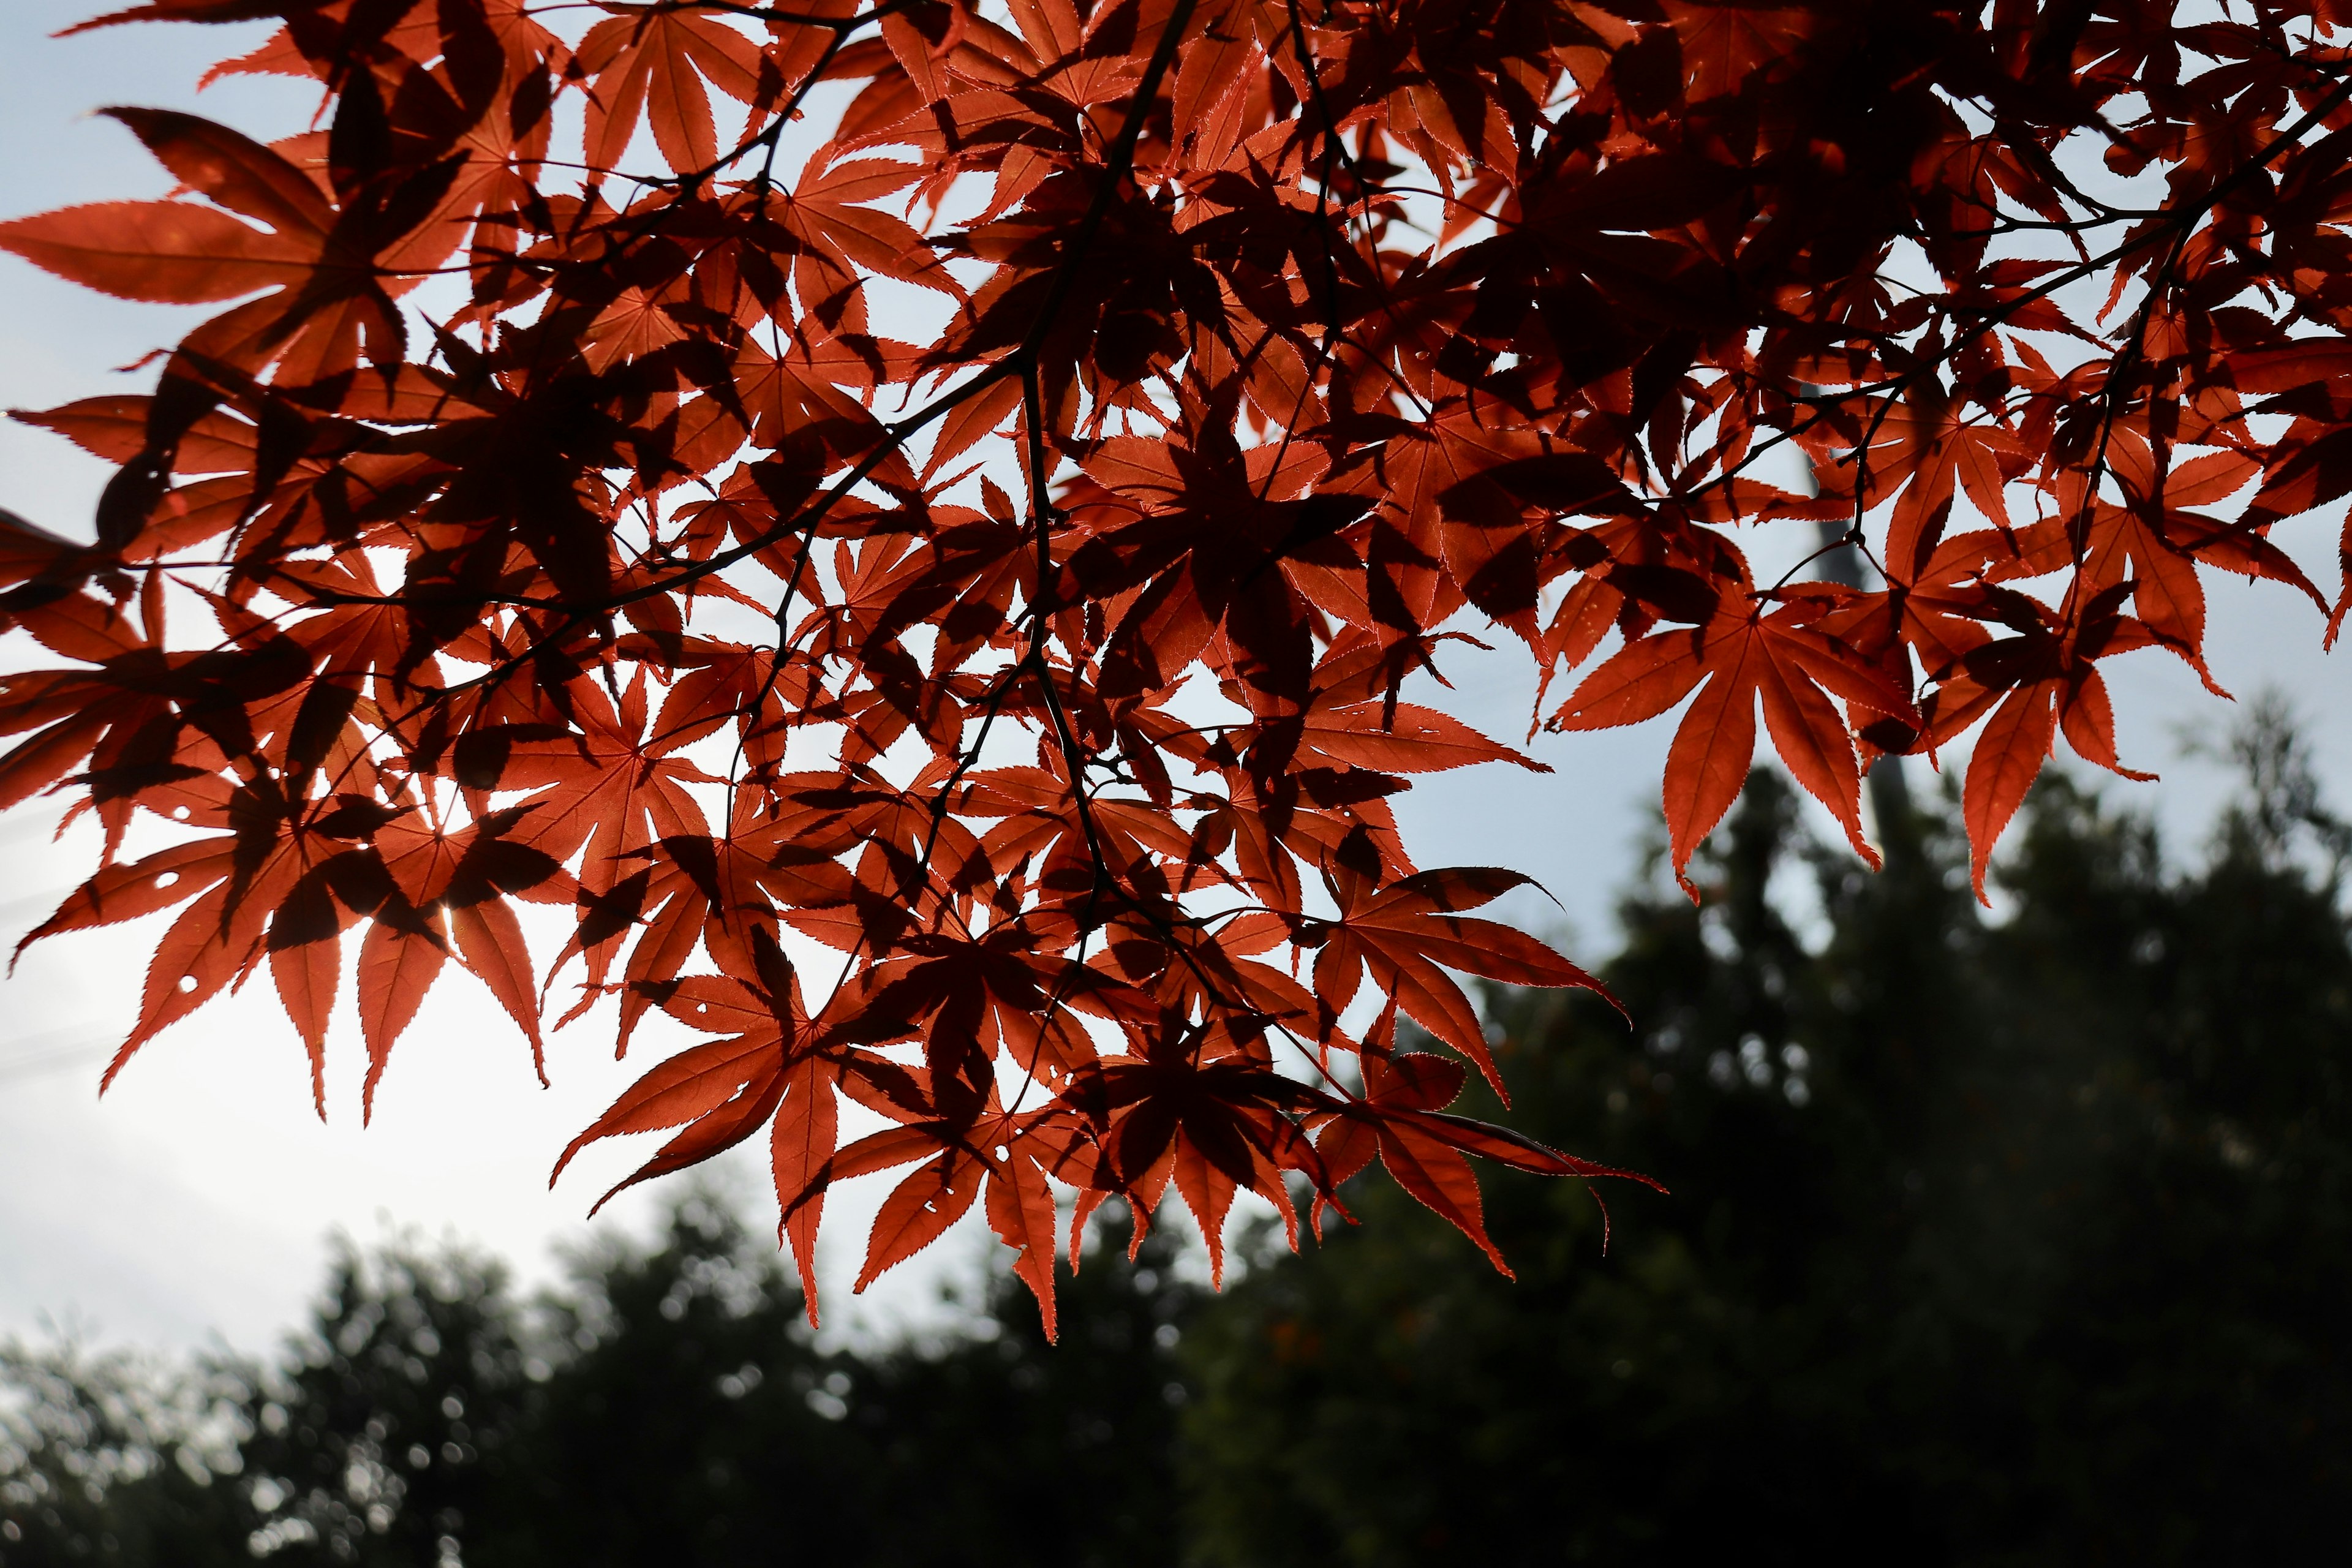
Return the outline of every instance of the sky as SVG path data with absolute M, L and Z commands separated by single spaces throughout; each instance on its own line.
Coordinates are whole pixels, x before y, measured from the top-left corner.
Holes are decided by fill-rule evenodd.
M 470 979 L 437 986 L 387 1073 L 371 1126 L 359 1122 L 357 1028 L 344 1016 L 330 1047 L 330 1119 L 313 1115 L 302 1052 L 265 980 L 168 1031 L 147 1047 L 101 1100 L 95 1089 L 105 1058 L 134 1016 L 152 929 L 132 926 L 39 944 L 0 985 L 0 1337 L 69 1324 L 100 1340 L 262 1348 L 298 1319 L 320 1278 L 324 1237 L 340 1229 L 365 1241 L 397 1225 L 493 1248 L 534 1279 L 597 1229 L 643 1233 L 676 1188 L 636 1189 L 590 1223 L 588 1205 L 646 1150 L 593 1150 L 552 1194 L 546 1176 L 556 1154 L 667 1042 L 646 1038 L 629 1063 L 612 1060 L 609 1030 L 583 1026 L 550 1040 L 551 1089 L 538 1087 L 524 1040 Z M 1526 739 L 1535 687 L 1526 658 L 1499 644 L 1491 655 L 1457 647 L 1453 692 L 1419 692 L 1551 767 L 1545 774 L 1497 764 L 1428 777 L 1400 803 L 1401 824 L 1422 865 L 1506 865 L 1535 874 L 1549 894 L 1514 893 L 1498 910 L 1590 964 L 1607 956 L 1612 905 L 1656 816 L 1657 783 L 1675 716 L 1612 732 Z M 157 196 L 170 184 L 121 127 L 90 112 L 110 102 L 193 109 L 268 140 L 300 126 L 312 105 L 293 85 L 237 79 L 199 96 L 194 84 L 206 64 L 259 42 L 259 27 L 129 26 L 63 40 L 49 36 L 99 8 L 89 0 L 5 0 L 0 29 L 0 218 L 92 200 Z M 103 392 L 146 389 L 152 373 L 118 370 L 173 342 L 205 312 L 107 300 L 0 255 L 0 406 L 38 409 Z M 2210 667 L 2240 696 L 2275 688 L 2302 717 L 2327 781 L 2352 771 L 2352 655 L 2322 656 L 2317 611 L 2287 591 L 2210 576 Z M 2218 733 L 2228 715 L 2179 661 L 2152 649 L 2106 663 L 2125 762 L 2165 773 L 2160 785 L 2115 784 L 2116 796 L 2157 814 L 2177 852 L 2193 850 L 2231 783 L 2222 765 L 2180 753 L 2186 729 Z M 0 819 L 0 941 L 12 946 L 88 872 L 96 847 L 79 829 L 51 844 L 56 809 L 38 803 Z M 0 422 L 0 505 L 59 532 L 85 532 L 106 467 L 44 431 Z M 836 1321 L 859 1333 L 935 1321 L 940 1280 L 974 1266 L 987 1244 L 974 1235 L 929 1263 L 899 1270 Z M 878 1186 L 834 1207 L 819 1270 L 832 1305 L 845 1305 Z M 2336 585 L 2334 520 L 2315 516 L 2284 525 L 2276 538 L 2326 591 Z M 21 638 L 0 638 L 0 667 L 21 668 L 36 657 Z M 755 1198 L 758 1173 L 740 1164 L 721 1177 Z

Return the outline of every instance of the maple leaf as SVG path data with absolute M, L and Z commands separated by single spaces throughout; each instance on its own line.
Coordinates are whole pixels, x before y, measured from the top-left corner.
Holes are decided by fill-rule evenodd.
M 1465 1152 L 1474 1152 L 1535 1173 L 1634 1180 L 1664 1193 L 1664 1187 L 1651 1177 L 1570 1157 L 1497 1128 L 1445 1112 L 1460 1093 L 1467 1070 L 1460 1064 L 1431 1055 L 1373 1050 L 1364 1055 L 1365 1096 L 1330 1115 L 1316 1141 L 1333 1186 L 1361 1171 L 1376 1152 L 1399 1185 L 1475 1242 L 1501 1274 L 1513 1277 L 1503 1256 L 1486 1232 L 1479 1188 Z M 1392 1032 L 1393 1014 L 1373 1030 L 1376 1037 Z M 1317 1224 L 1328 1202 L 1318 1195 Z
M 1333 1018 L 1348 1007 L 1368 971 L 1381 992 L 1441 1041 L 1475 1061 L 1500 1096 L 1507 1097 L 1474 1009 L 1440 965 L 1512 984 L 1589 988 L 1608 994 L 1598 981 L 1526 934 L 1492 921 L 1462 918 L 1460 911 L 1478 908 L 1531 879 L 1519 873 L 1487 868 L 1462 868 L 1422 872 L 1381 887 L 1358 874 L 1343 858 L 1330 881 L 1339 918 L 1313 928 L 1321 940 L 1314 963 L 1314 992 Z
M 163 610 L 154 595 L 147 595 L 142 626 L 116 608 L 79 594 L 53 598 L 19 613 L 20 623 L 45 647 L 95 668 L 24 672 L 0 679 L 0 734 L 34 731 L 0 758 L 0 805 L 13 805 L 65 780 L 78 763 L 88 764 L 78 776 L 106 830 L 107 857 L 118 849 L 133 809 L 142 805 L 184 821 L 200 812 L 208 819 L 226 805 L 228 791 L 214 774 L 230 757 L 250 751 L 253 731 L 247 709 L 287 693 L 302 680 L 309 662 L 289 638 L 264 636 L 252 646 L 176 652 L 161 646 Z
M 1081 1116 L 1093 1131 L 1093 1157 L 1076 1173 L 1091 1191 L 1135 1193 L 1150 1200 L 1136 1206 L 1139 1222 L 1172 1182 L 1194 1218 L 1209 1248 L 1213 1281 L 1223 1280 L 1223 1231 L 1232 1203 L 1240 1190 L 1253 1190 L 1271 1203 L 1295 1233 L 1296 1212 L 1280 1173 L 1287 1168 L 1306 1171 L 1319 1190 L 1329 1187 L 1310 1143 L 1286 1112 L 1318 1107 L 1325 1098 L 1318 1090 L 1274 1072 L 1261 1026 L 1198 1027 L 1163 1017 L 1138 1059 L 1107 1061 L 1076 1078 L 1058 1101 Z
M 1105 595 L 1141 584 L 1142 589 L 1109 637 L 1103 679 L 1108 696 L 1161 687 L 1222 630 L 1244 655 L 1243 679 L 1272 696 L 1305 697 L 1312 662 L 1306 605 L 1287 570 L 1288 558 L 1309 549 L 1360 516 L 1366 503 L 1343 494 L 1267 500 L 1262 492 L 1276 484 L 1289 492 L 1312 477 L 1311 468 L 1276 469 L 1277 452 L 1242 453 L 1226 434 L 1193 448 L 1115 437 L 1097 446 L 1086 467 L 1089 478 L 1113 485 L 1131 508 L 1139 500 L 1147 515 L 1125 525 L 1099 531 L 1102 565 L 1092 572 L 1083 552 L 1073 563 Z
M 1837 816 L 1857 851 L 1875 866 L 1878 857 L 1863 839 L 1859 816 L 1860 771 L 1849 726 L 1830 700 L 1832 692 L 1875 714 L 1910 715 L 1910 699 L 1876 667 L 1811 626 L 1834 601 L 1807 596 L 1770 612 L 1727 591 L 1697 626 L 1655 633 L 1633 642 L 1586 677 L 1549 721 L 1555 730 L 1580 730 L 1634 722 L 1665 712 L 1697 689 L 1699 694 L 1678 728 L 1666 764 L 1664 792 L 1673 869 L 1695 900 L 1698 892 L 1684 874 L 1691 854 L 1727 811 L 1744 783 L 1752 759 L 1759 700 L 1777 752 L 1794 777 Z
M 719 149 L 706 82 L 748 104 L 779 85 L 767 78 L 760 47 L 719 18 L 680 6 L 628 6 L 591 28 L 576 48 L 578 67 L 594 78 L 587 116 L 586 145 L 589 163 L 603 170 L 616 167 L 642 118 L 649 121 L 654 137 L 672 169 L 683 174 L 714 167 Z
M 689 760 L 673 753 L 659 731 L 648 734 L 648 680 L 642 671 L 615 703 L 598 687 L 583 683 L 569 694 L 575 728 L 530 724 L 482 725 L 456 739 L 448 753 L 448 767 L 458 782 L 475 790 L 520 792 L 531 809 L 523 827 L 524 840 L 559 861 L 583 857 L 583 884 L 593 891 L 605 891 L 623 876 L 625 858 L 662 837 L 709 833 L 702 808 L 684 785 L 710 778 Z
M 839 1070 L 810 1048 L 809 1019 L 796 973 L 772 938 L 757 944 L 753 976 L 710 974 L 660 982 L 646 987 L 666 1012 L 699 1032 L 721 1034 L 664 1060 L 639 1079 L 568 1145 L 550 1175 L 551 1188 L 575 1156 L 591 1143 L 614 1136 L 684 1127 L 650 1162 L 603 1195 L 597 1206 L 635 1184 L 698 1163 L 751 1136 L 788 1098 L 804 1138 L 832 1152 L 832 1079 Z M 793 1237 L 804 1275 L 810 1268 L 814 1216 Z M 779 1184 L 784 1183 L 782 1130 L 778 1136 Z M 814 1324 L 816 1308 L 811 1288 L 809 1308 Z
M 368 200 L 338 210 L 306 174 L 275 152 L 226 128 L 184 113 L 119 108 L 104 111 L 127 125 L 173 174 L 219 205 L 217 209 L 182 201 L 99 204 L 0 225 L 0 246 L 73 282 L 121 297 L 179 304 L 215 303 L 272 289 L 278 296 L 216 319 L 193 339 L 212 357 L 251 368 L 283 359 L 288 380 L 313 381 L 349 366 L 363 340 L 377 363 L 396 363 L 404 349 L 407 331 L 374 257 L 423 222 L 445 193 L 455 165 L 425 171 Z

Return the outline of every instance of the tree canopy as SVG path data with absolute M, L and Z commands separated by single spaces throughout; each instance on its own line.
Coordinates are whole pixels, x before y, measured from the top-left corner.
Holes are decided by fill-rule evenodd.
M 861 1287 L 980 1206 L 1052 1322 L 1056 1184 L 1146 1219 L 1172 1187 L 1219 1251 L 1237 1191 L 1321 1221 L 1371 1158 L 1496 1257 L 1467 1157 L 1589 1180 L 1627 1173 L 1447 1109 L 1474 1072 L 1501 1103 L 1499 1068 L 1454 971 L 1532 986 L 1593 984 L 1544 943 L 1471 913 L 1525 879 L 1511 868 L 1421 867 L 1391 807 L 1416 773 L 1529 759 L 1405 691 L 1476 631 L 1524 643 L 1547 689 L 1535 719 L 1573 731 L 1683 711 L 1662 785 L 1675 876 L 1738 796 L 1759 735 L 1869 860 L 1859 782 L 1874 760 L 1971 743 L 1961 802 L 1973 880 L 2056 742 L 2121 773 L 2101 659 L 2159 648 L 2202 674 L 2206 574 L 2242 573 L 2344 616 L 2270 534 L 2350 490 L 2352 89 L 2334 0 L 2187 8 L 2158 0 L 663 0 L 579 9 L 513 0 L 150 0 L 92 22 L 276 23 L 216 70 L 315 83 L 315 120 L 245 132 L 176 110 L 110 110 L 180 184 L 162 201 L 105 201 L 0 224 L 0 247 L 121 298 L 226 307 L 165 352 L 154 391 L 21 415 L 120 464 L 87 537 L 4 520 L 0 615 L 58 662 L 5 678 L 0 807 L 59 791 L 104 829 L 100 866 L 33 939 L 172 910 L 117 1060 L 263 968 L 320 1073 L 335 997 L 353 986 L 373 1088 L 427 989 L 456 969 L 480 979 L 528 1040 L 606 1003 L 621 1046 L 657 1009 L 696 1031 L 574 1142 L 669 1131 L 638 1180 L 760 1136 L 803 1279 L 832 1183 L 907 1166 L 871 1236 Z M 552 956 L 530 952 L 531 906 L 562 927 Z M 1444 1051 L 1398 1054 L 1400 1016 Z

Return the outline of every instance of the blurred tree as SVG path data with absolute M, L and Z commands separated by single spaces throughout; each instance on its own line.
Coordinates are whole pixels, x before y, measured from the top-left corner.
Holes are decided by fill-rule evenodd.
M 800 1296 L 770 1248 L 751 1242 L 730 1210 L 705 1195 L 680 1205 L 660 1247 L 643 1252 L 616 1248 L 583 1258 L 570 1296 L 551 1304 L 554 1368 L 535 1397 L 501 1528 L 466 1555 L 477 1566 L 773 1563 L 783 1554 L 892 1568 L 1175 1563 L 1175 1500 L 1167 1458 L 1172 1446 L 1175 1329 L 1197 1292 L 1176 1275 L 1173 1240 L 1156 1232 L 1132 1265 L 1099 1227 L 1084 1269 L 1065 1280 L 1061 1348 L 1046 1344 L 1034 1302 L 1009 1276 L 992 1279 L 960 1333 L 860 1353 L 816 1349 L 804 1328 Z M 1041 1497 L 1024 1481 L 1049 1458 L 1071 1483 L 1060 1496 Z
M 819 1349 L 805 1328 L 801 1294 L 775 1257 L 715 1194 L 699 1191 L 680 1203 L 652 1246 L 609 1243 L 576 1258 L 570 1284 L 526 1308 L 510 1295 L 501 1270 L 463 1253 L 394 1246 L 367 1258 L 339 1253 L 315 1327 L 251 1409 L 244 1454 L 256 1552 L 289 1563 L 467 1563 L 476 1567 L 772 1563 L 780 1549 L 862 1564 L 1174 1563 L 1172 1326 L 1196 1293 L 1175 1275 L 1173 1242 L 1155 1235 L 1136 1264 L 1100 1244 L 1069 1289 L 1062 1352 L 1046 1345 L 1029 1297 L 1000 1279 L 971 1310 L 968 1330 L 930 1344 L 886 1347 L 865 1355 Z M 1077 1479 L 1068 1496 L 1047 1507 L 1017 1481 L 1049 1453 Z
M 0 1343 L 0 1564 L 7 1568 L 53 1568 L 66 1564 L 167 1563 L 197 1568 L 248 1562 L 243 1517 L 232 1481 L 242 1404 L 249 1389 L 230 1368 L 174 1368 L 121 1352 L 91 1354 L 70 1338 L 41 1350 Z
M 872 1474 L 894 1479 L 873 1511 L 887 1521 L 876 1552 L 855 1560 L 879 1565 L 1000 1565 L 1003 1568 L 1171 1568 L 1182 1559 L 1172 1458 L 1179 1410 L 1187 1396 L 1178 1355 L 1182 1329 L 1208 1293 L 1179 1268 L 1178 1232 L 1155 1227 L 1129 1260 L 1123 1206 L 1114 1201 L 1097 1223 L 1080 1270 L 1063 1277 L 1059 1344 L 1048 1344 L 1028 1295 L 1002 1270 L 989 1277 L 981 1333 L 938 1348 L 900 1347 L 853 1368 L 851 1425 L 866 1442 Z M 1049 1473 L 1064 1478 L 1058 1490 L 1042 1495 L 1028 1479 Z
M 846 1510 L 860 1479 L 832 1443 L 832 1425 L 809 1405 L 809 1394 L 822 1390 L 835 1361 L 811 1345 L 799 1293 L 769 1247 L 755 1246 L 733 1211 L 710 1191 L 697 1191 L 677 1205 L 652 1246 L 611 1243 L 574 1258 L 570 1287 L 541 1300 L 534 1357 L 524 1369 L 537 1378 L 494 1516 L 465 1551 L 468 1565 L 772 1563 L 786 1542 L 797 1552 L 835 1554 L 856 1539 Z
M 254 1516 L 253 1553 L 291 1564 L 360 1564 L 403 1568 L 457 1563 L 473 1526 L 509 1479 L 525 1390 L 522 1315 L 502 1265 L 452 1245 L 431 1250 L 405 1237 L 365 1255 L 339 1238 L 310 1330 L 292 1342 L 279 1369 L 261 1380 L 248 1402 L 242 1493 Z
M 1180 1270 L 1174 1233 L 1153 1231 L 1133 1260 L 1108 1239 L 1123 1210 L 1104 1215 L 1076 1277 L 1065 1271 L 1061 1346 L 1048 1345 L 1033 1300 L 1009 1276 L 991 1279 L 955 1333 L 859 1352 L 822 1349 L 806 1329 L 801 1296 L 772 1248 L 753 1240 L 728 1205 L 705 1190 L 681 1201 L 650 1246 L 608 1243 L 575 1258 L 569 1284 L 530 1303 L 515 1298 L 502 1267 L 464 1250 L 400 1238 L 365 1254 L 339 1243 L 312 1323 L 270 1371 L 206 1362 L 189 1371 L 63 1349 L 0 1358 L 0 1568 L 88 1563 L 187 1568 L 237 1562 L 488 1568 L 772 1564 L 781 1552 L 866 1566 L 1175 1564 L 1180 1555 L 1171 1457 L 1179 1405 L 1178 1327 L 1202 1292 Z M 1066 1492 L 1045 1499 L 1022 1482 L 1049 1458 L 1071 1479 Z
M 2322 809 L 2308 761 L 2274 710 L 2259 714 L 2238 745 L 2252 784 L 2197 874 L 2168 874 L 2150 827 L 2059 778 L 2042 785 L 2004 881 L 2011 914 L 1980 924 L 1966 894 L 1964 849 L 1941 813 L 1886 826 L 1913 847 L 1874 879 L 1811 848 L 1788 788 L 1759 773 L 1710 857 L 1706 903 L 1641 896 L 1625 904 L 1626 948 L 1608 976 L 1643 1032 L 1585 998 L 1496 992 L 1488 998 L 1515 1089 L 1515 1125 L 1666 1178 L 1675 1195 L 1611 1193 L 1616 1243 L 1602 1256 L 1600 1213 L 1573 1187 L 1497 1181 L 1487 1217 L 1520 1277 L 1512 1285 L 1383 1180 L 1365 1180 L 1350 1204 L 1379 1219 L 1307 1257 L 1270 1258 L 1200 1321 L 1190 1352 L 1202 1391 L 1184 1428 L 1197 1549 L 1204 1563 L 1657 1561 L 1718 1552 L 1773 1563 L 1862 1551 L 1916 1563 L 2309 1561 L 2334 1537 L 2335 1500 L 2352 1494 L 2352 945 L 2335 898 L 2344 829 Z M 1801 942 L 1775 895 L 1811 859 L 1820 894 L 1816 942 Z

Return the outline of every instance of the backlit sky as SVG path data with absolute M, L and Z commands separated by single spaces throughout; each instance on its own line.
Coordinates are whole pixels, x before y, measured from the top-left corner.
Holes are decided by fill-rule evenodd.
M 214 1334 L 257 1349 L 297 1318 L 319 1275 L 321 1238 L 337 1226 L 370 1237 L 384 1218 L 484 1243 L 541 1275 L 553 1243 L 581 1237 L 593 1194 L 629 1167 L 630 1150 L 593 1156 L 551 1195 L 545 1176 L 555 1152 L 646 1065 L 611 1060 L 608 1030 L 575 1029 L 551 1040 L 551 1089 L 537 1087 L 522 1039 L 470 980 L 445 981 L 398 1048 L 370 1128 L 358 1124 L 358 1030 L 346 1016 L 330 1050 L 330 1122 L 313 1117 L 302 1053 L 265 979 L 151 1042 L 101 1103 L 95 1086 L 105 1055 L 135 1015 L 151 927 L 45 942 L 0 987 L 0 1335 L 79 1316 L 102 1338 L 186 1344 Z M 121 127 L 89 113 L 115 102 L 191 108 L 268 140 L 299 127 L 311 102 L 290 84 L 236 81 L 199 96 L 193 88 L 205 65 L 257 44 L 262 28 L 133 26 L 64 40 L 48 35 L 100 8 L 89 0 L 8 0 L 0 6 L 0 217 L 91 200 L 160 195 L 169 184 Z M 1502 908 L 1589 963 L 1606 956 L 1612 897 L 1633 872 L 1674 721 L 1671 716 L 1631 730 L 1527 742 L 1552 774 L 1493 766 L 1429 778 L 1400 805 L 1407 838 L 1422 865 L 1501 864 L 1540 877 L 1560 908 L 1524 892 Z M 204 312 L 109 301 L 0 255 L 0 406 L 38 408 L 107 391 L 145 390 L 151 376 L 113 370 L 173 341 Z M 2290 593 L 2212 576 L 2210 660 L 2220 681 L 2242 695 L 2275 685 L 2300 710 L 2330 779 L 2352 766 L 2352 664 L 2319 654 L 2320 616 Z M 2126 762 L 2166 773 L 2163 785 L 2115 787 L 2158 812 L 2175 850 L 2192 849 L 2229 780 L 2217 765 L 2179 755 L 2180 726 L 2226 717 L 2179 661 L 2151 650 L 2106 663 Z M 58 531 L 84 531 L 106 468 L 47 432 L 0 423 L 0 504 Z M 95 859 L 89 836 L 47 842 L 56 812 L 38 805 L 0 820 L 0 940 L 9 943 L 41 920 Z M 1504 649 L 1455 665 L 1452 710 L 1514 744 L 1526 733 L 1534 682 L 1524 658 Z M 877 1189 L 829 1223 L 824 1282 L 843 1305 Z M 2325 590 L 2335 586 L 2333 524 L 2311 517 L 2278 534 Z M 874 1294 L 869 1324 L 918 1311 L 939 1275 L 905 1269 Z M 661 1196 L 639 1189 L 594 1223 L 641 1229 Z M 8 637 L 0 658 L 21 667 L 38 651 Z M 757 1172 L 733 1174 L 753 1194 Z

